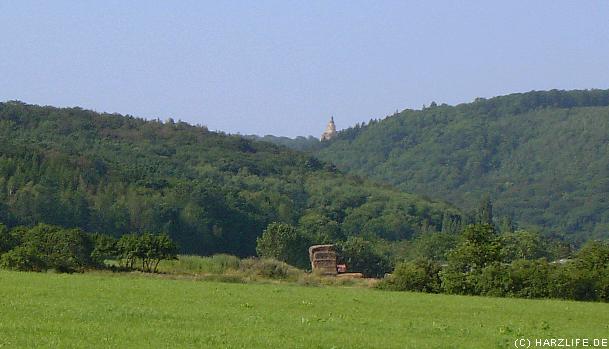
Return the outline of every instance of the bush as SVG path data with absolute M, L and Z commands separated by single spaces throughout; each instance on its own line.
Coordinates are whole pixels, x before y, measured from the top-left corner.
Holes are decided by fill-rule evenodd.
M 609 302 L 609 268 L 604 268 L 600 274 L 599 274 L 596 286 L 596 295 L 598 299 L 603 301 L 605 302 Z
M 18 244 L 18 242 L 14 235 L 7 229 L 4 225 L 0 224 L 0 255 L 11 250 L 13 248 Z
M 304 268 L 308 266 L 308 257 L 307 253 L 309 244 L 307 239 L 292 226 L 284 223 L 271 223 L 264 231 L 262 235 L 256 239 L 256 251 L 259 257 L 275 259 L 293 265 Z
M 484 268 L 479 274 L 469 275 L 470 279 L 473 284 L 473 294 L 483 295 L 487 296 L 500 297 L 508 295 L 512 287 L 512 281 L 510 277 L 510 266 L 505 264 L 497 263 L 492 263 Z
M 13 235 L 19 245 L 3 255 L 3 266 L 11 269 L 33 271 L 43 271 L 49 269 L 54 269 L 60 272 L 67 272 L 80 271 L 95 266 L 91 256 L 93 249 L 93 242 L 89 235 L 78 229 L 65 229 L 58 227 L 44 224 L 40 224 L 30 229 L 20 228 L 13 231 Z
M 489 277 L 481 275 L 484 268 L 500 261 L 500 244 L 493 226 L 489 224 L 476 224 L 467 226 L 460 236 L 461 240 L 457 246 L 448 253 L 448 266 L 442 270 L 441 275 L 442 283 L 442 287 L 445 292 L 452 294 L 478 294 L 483 289 L 491 289 L 495 287 L 491 285 L 477 286 L 481 278 L 487 279 Z M 488 273 L 492 273 L 495 271 L 489 268 Z
M 349 271 L 358 272 L 362 273 L 365 277 L 383 277 L 386 273 L 390 272 L 392 267 L 389 259 L 383 255 L 376 251 L 373 243 L 358 237 L 351 237 L 345 241 L 336 244 L 339 263 L 346 264 Z
M 91 254 L 92 261 L 99 266 L 103 266 L 105 260 L 110 259 L 119 259 L 119 252 L 117 246 L 117 239 L 113 237 L 103 234 L 93 234 L 92 239 L 94 244 L 94 248 Z
M 537 260 L 518 260 L 513 262 L 510 266 L 509 271 L 510 271 L 511 287 L 510 294 L 517 297 L 526 298 L 543 298 L 548 297 L 549 293 L 548 286 L 548 276 L 550 272 L 550 264 L 544 259 Z
M 8 269 L 23 271 L 37 271 L 35 272 L 47 271 L 48 267 L 44 260 L 40 256 L 31 246 L 18 246 L 2 255 L 0 259 L 0 267 Z
M 145 272 L 157 272 L 159 264 L 161 260 L 171 260 L 177 258 L 177 247 L 167 234 L 158 234 L 145 233 L 141 234 L 127 234 L 122 236 L 116 243 L 116 248 L 122 264 L 129 268 L 134 268 L 136 261 L 141 262 L 141 270 Z
M 421 292 L 436 293 L 440 291 L 441 282 L 439 275 L 441 268 L 439 263 L 426 259 L 416 259 L 418 260 L 398 264 L 392 274 L 384 279 L 377 287 L 383 289 L 401 291 L 414 291 Z

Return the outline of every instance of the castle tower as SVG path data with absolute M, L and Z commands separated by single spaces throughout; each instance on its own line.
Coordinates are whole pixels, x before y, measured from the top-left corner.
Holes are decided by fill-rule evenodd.
M 321 136 L 321 138 L 320 136 L 321 141 L 329 140 L 336 136 L 337 132 L 336 131 L 336 127 L 332 116 L 325 130 Z

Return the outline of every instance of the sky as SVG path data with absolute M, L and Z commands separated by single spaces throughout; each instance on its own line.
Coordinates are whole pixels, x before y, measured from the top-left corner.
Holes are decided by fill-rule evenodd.
M 332 114 L 339 130 L 363 121 L 380 118 L 406 108 L 417 109 L 432 102 L 454 104 L 469 102 L 478 97 L 488 97 L 532 90 L 561 89 L 609 88 L 609 1 L 529 1 L 288 1 L 32 1 L 0 1 L 0 101 L 17 100 L 33 104 L 60 106 L 77 106 L 102 112 L 114 112 L 148 118 L 172 118 L 230 133 L 288 136 L 320 135 Z

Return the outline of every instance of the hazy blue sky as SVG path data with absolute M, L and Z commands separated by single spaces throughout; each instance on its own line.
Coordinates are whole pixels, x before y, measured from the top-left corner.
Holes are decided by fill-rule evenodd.
M 609 88 L 609 1 L 284 1 L 105 1 L 0 1 L 0 100 L 18 99 L 29 103 L 62 106 L 79 106 L 100 111 L 125 113 L 148 118 L 171 117 L 233 133 L 320 136 L 330 115 L 334 115 L 338 128 L 393 113 L 396 109 L 419 108 L 433 100 L 453 104 L 470 101 L 479 96 L 487 97 L 536 89 Z

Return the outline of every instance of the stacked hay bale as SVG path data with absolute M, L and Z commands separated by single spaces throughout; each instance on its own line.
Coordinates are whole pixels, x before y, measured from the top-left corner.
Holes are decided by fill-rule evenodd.
M 328 244 L 330 245 L 314 245 L 309 248 L 309 256 L 313 273 L 314 272 L 323 275 L 337 275 L 337 257 L 336 253 L 334 249 L 334 245 Z

